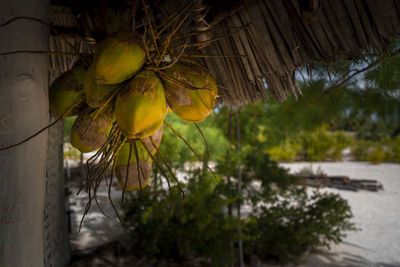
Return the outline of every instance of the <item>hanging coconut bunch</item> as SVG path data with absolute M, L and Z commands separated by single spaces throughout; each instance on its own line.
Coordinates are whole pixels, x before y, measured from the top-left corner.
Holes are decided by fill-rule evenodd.
M 56 79 L 50 88 L 50 109 L 58 118 L 78 114 L 71 131 L 71 144 L 82 152 L 91 152 L 95 154 L 87 161 L 88 173 L 83 188 L 89 195 L 88 210 L 91 201 L 95 199 L 100 183 L 109 175 L 110 179 L 107 185 L 111 186 L 113 175 L 117 178 L 123 191 L 140 190 L 149 183 L 153 162 L 157 166 L 169 182 L 161 166 L 166 166 L 171 176 L 176 179 L 164 156 L 159 151 L 164 125 L 168 126 L 177 137 L 181 138 L 196 155 L 201 159 L 183 137 L 164 121 L 168 111 L 172 111 L 185 121 L 196 123 L 204 121 L 213 111 L 218 91 L 216 82 L 205 68 L 188 60 L 188 55 L 183 57 L 186 47 L 174 42 L 182 38 L 177 34 L 190 15 L 190 9 L 184 9 L 158 26 L 153 24 L 148 14 L 147 6 L 142 3 L 147 23 L 143 23 L 145 31 L 140 34 L 129 28 L 122 28 L 109 35 L 97 44 L 93 57 L 80 60 L 69 70 Z M 191 47 L 204 45 L 194 43 Z

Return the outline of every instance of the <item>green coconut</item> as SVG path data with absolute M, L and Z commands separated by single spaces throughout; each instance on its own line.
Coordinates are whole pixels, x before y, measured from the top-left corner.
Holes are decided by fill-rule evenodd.
M 49 103 L 50 109 L 53 115 L 58 118 L 64 115 L 64 114 L 68 109 L 79 101 L 84 99 L 83 84 L 84 79 L 87 69 L 85 65 L 82 60 L 78 60 L 71 69 L 65 72 L 55 79 L 51 85 L 49 89 Z M 85 101 L 81 101 L 81 104 L 78 105 L 67 115 L 70 116 L 76 115 L 79 110 L 85 105 Z M 92 60 L 88 57 L 86 57 L 85 60 L 90 62 Z
M 72 146 L 84 153 L 91 152 L 99 148 L 106 142 L 107 138 L 112 126 L 113 118 L 110 106 L 101 111 L 95 120 L 92 120 L 97 110 L 90 109 L 88 107 L 82 110 L 73 124 L 71 131 L 70 141 Z
M 171 109 L 182 119 L 191 122 L 200 122 L 206 119 L 213 111 L 216 97 L 218 96 L 218 89 L 215 81 L 205 69 L 197 66 L 177 63 L 165 71 L 168 75 L 188 86 L 192 88 L 199 88 L 197 89 L 191 89 L 182 85 L 178 85 L 170 81 L 164 81 L 165 91 L 168 104 Z
M 83 89 L 85 94 L 86 100 L 87 105 L 92 108 L 98 108 L 102 106 L 115 91 L 119 89 L 119 85 L 99 85 L 95 83 L 95 79 L 93 75 L 94 69 L 93 64 L 88 70 L 85 75 L 84 80 Z
M 93 75 L 96 84 L 105 85 L 111 85 L 120 83 L 130 78 L 142 68 L 146 60 L 146 53 L 142 46 L 143 40 L 141 36 L 133 31 L 121 30 L 109 36 L 101 42 L 99 44 L 96 49 L 93 66 Z
M 140 183 L 139 181 L 137 167 L 137 161 L 136 154 L 134 149 L 133 140 L 130 140 L 126 143 L 123 146 L 119 152 L 116 161 L 116 165 L 115 172 L 118 180 L 122 188 L 124 188 L 125 182 L 127 182 L 126 190 L 130 191 L 140 189 L 140 186 L 145 187 L 150 179 L 151 174 L 152 160 L 148 153 L 149 150 L 153 156 L 156 152 L 155 144 L 158 147 L 161 141 L 163 132 L 163 128 L 162 126 L 150 137 L 152 137 L 154 145 L 153 145 L 149 137 L 142 140 L 147 148 L 144 147 L 142 142 L 138 140 L 136 142 L 137 149 L 139 162 L 140 174 Z M 128 161 L 129 159 L 129 171 L 127 176 Z M 129 152 L 131 154 L 130 161 L 129 158 Z
M 151 71 L 144 70 L 140 72 L 122 89 L 117 98 L 115 105 L 115 109 L 114 113 L 120 130 L 127 137 L 132 139 L 137 138 L 143 139 L 154 134 L 161 126 L 167 113 L 167 108 L 164 90 L 161 80 Z

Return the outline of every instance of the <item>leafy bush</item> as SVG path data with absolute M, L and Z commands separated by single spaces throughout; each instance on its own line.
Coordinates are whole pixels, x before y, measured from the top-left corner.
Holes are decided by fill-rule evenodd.
M 196 173 L 189 181 L 186 189 L 187 193 L 185 200 L 181 198 L 176 187 L 173 188 L 174 196 L 173 204 L 169 208 L 169 195 L 167 189 L 159 188 L 155 191 L 150 191 L 147 187 L 141 196 L 137 194 L 128 199 L 123 206 L 125 213 L 125 222 L 129 226 L 131 242 L 135 245 L 135 249 L 151 258 L 158 259 L 162 258 L 169 259 L 179 262 L 192 261 L 196 258 L 205 258 L 203 263 L 213 266 L 226 266 L 235 259 L 235 251 L 228 244 L 235 242 L 237 238 L 238 219 L 224 213 L 224 208 L 233 201 L 220 195 L 218 184 L 220 180 L 208 174 Z
M 305 160 L 312 161 L 341 160 L 342 156 L 342 152 L 345 148 L 350 146 L 354 143 L 354 139 L 343 131 L 329 132 L 326 126 L 322 126 L 314 131 L 306 132 L 301 132 L 296 136 L 286 140 L 285 142 L 277 146 L 267 149 L 267 154 L 269 154 L 272 160 L 281 161 L 292 161 L 298 158 Z
M 387 158 L 385 153 L 382 148 L 377 147 L 373 147 L 370 152 L 366 155 L 366 160 L 372 163 L 376 163 L 375 164 L 383 162 L 385 159 L 386 158 Z
M 307 251 L 318 246 L 329 246 L 330 242 L 340 242 L 345 235 L 345 231 L 355 230 L 354 225 L 349 221 L 352 216 L 351 210 L 346 200 L 335 194 L 314 192 L 310 196 L 304 187 L 296 185 L 298 181 L 275 163 L 269 160 L 267 156 L 261 156 L 252 150 L 245 159 L 244 174 L 244 193 L 251 201 L 253 212 L 248 219 L 246 236 L 251 237 L 244 244 L 248 258 L 254 254 L 263 259 L 273 259 L 284 262 L 289 261 L 296 261 Z M 256 190 L 251 186 L 256 180 L 262 184 L 260 189 Z
M 353 143 L 353 138 L 349 136 L 343 131 L 338 131 L 332 133 L 328 131 L 326 126 L 322 126 L 322 127 L 313 132 L 309 133 L 302 133 L 302 137 L 303 145 L 305 152 L 305 156 L 307 160 L 313 161 L 336 160 L 341 160 L 342 156 L 342 151 Z
M 185 199 L 178 198 L 177 186 L 173 187 L 174 202 L 169 209 L 169 194 L 167 189 L 156 184 L 144 190 L 142 196 L 134 194 L 124 202 L 125 221 L 134 249 L 142 255 L 155 259 L 168 259 L 183 263 L 201 259 L 201 265 L 218 266 L 227 266 L 236 261 L 236 242 L 238 238 L 237 228 L 241 226 L 246 258 L 256 255 L 264 259 L 276 259 L 282 261 L 295 261 L 308 249 L 318 246 L 328 246 L 330 241 L 339 242 L 344 235 L 344 231 L 355 229 L 349 221 L 352 216 L 347 202 L 336 195 L 316 192 L 309 196 L 305 188 L 297 185 L 297 179 L 289 175 L 286 170 L 278 167 L 277 163 L 270 161 L 267 155 L 256 150 L 252 147 L 244 146 L 241 154 L 231 150 L 228 156 L 217 161 L 217 178 L 208 173 L 198 170 L 187 173 L 188 181 L 184 188 L 186 193 Z M 227 211 L 238 205 L 249 205 L 252 211 L 247 217 L 240 220 Z M 242 196 L 237 196 L 237 167 L 239 159 L 242 163 Z M 232 177 L 229 183 L 225 181 L 228 176 Z
M 299 191 L 291 198 L 286 198 L 282 201 L 277 201 L 267 208 L 263 207 L 260 215 L 250 217 L 251 221 L 256 221 L 250 224 L 248 235 L 257 237 L 256 239 L 245 242 L 244 246 L 246 250 L 246 254 L 250 255 L 255 254 L 259 257 L 265 259 L 273 259 L 282 262 L 292 261 L 296 262 L 305 252 L 312 248 L 320 246 L 325 246 L 329 247 L 330 242 L 339 243 L 345 235 L 343 231 L 354 230 L 354 226 L 348 221 L 352 216 L 350 209 L 346 201 L 336 194 L 320 193 L 316 190 L 312 196 L 307 196 L 306 191 Z M 292 199 L 297 204 L 292 204 Z
M 285 141 L 287 142 L 285 142 L 279 146 L 274 147 L 267 150 L 267 154 L 269 154 L 272 161 L 282 161 L 289 162 L 294 161 L 297 157 L 301 148 L 301 145 L 295 142 L 292 142 L 288 140 Z
M 386 136 L 381 138 L 381 139 L 377 141 L 367 140 L 358 140 L 352 148 L 352 154 L 356 160 L 364 161 L 368 161 L 372 163 L 391 162 L 399 162 L 400 158 L 400 138 L 398 137 L 393 140 Z
M 393 141 L 392 149 L 393 153 L 393 161 L 396 162 L 400 162 L 400 135 L 398 135 Z

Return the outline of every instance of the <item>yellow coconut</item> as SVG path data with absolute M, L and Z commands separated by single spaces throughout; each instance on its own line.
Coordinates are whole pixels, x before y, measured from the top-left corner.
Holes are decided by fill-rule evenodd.
M 144 147 L 142 142 L 136 139 L 136 143 L 139 161 L 140 181 L 139 181 L 137 167 L 137 161 L 133 143 L 135 141 L 131 139 L 123 146 L 118 154 L 116 161 L 116 167 L 115 171 L 118 181 L 123 189 L 125 184 L 127 180 L 126 190 L 130 191 L 140 189 L 140 185 L 142 188 L 146 186 L 150 178 L 151 174 L 152 160 L 148 154 L 148 150 L 153 156 L 156 152 L 155 144 L 158 147 L 161 141 L 163 132 L 163 126 L 162 126 L 151 136 L 153 141 L 154 145 L 153 145 L 149 137 L 142 140 L 148 149 Z M 128 161 L 129 160 L 129 171 L 127 177 Z M 130 161 L 129 158 L 129 152 L 131 154 Z
M 199 88 L 197 89 L 190 89 L 169 81 L 164 81 L 166 97 L 169 107 L 182 119 L 191 122 L 200 122 L 213 112 L 216 97 L 218 96 L 218 89 L 215 81 L 205 69 L 192 65 L 180 64 L 176 64 L 165 71 L 170 76 L 186 85 L 188 85 L 192 88 Z
M 88 70 L 84 78 L 84 82 L 83 87 L 86 99 L 86 104 L 92 108 L 98 108 L 102 106 L 107 100 L 119 87 L 119 85 L 99 85 L 95 83 L 94 73 L 94 69 L 93 64 Z
M 99 148 L 104 144 L 111 129 L 113 119 L 111 110 L 110 106 L 101 111 L 96 119 L 92 120 L 97 110 L 93 110 L 87 107 L 82 111 L 80 113 L 72 126 L 70 139 L 71 145 L 78 149 L 82 152 L 86 153 L 91 152 Z
M 51 111 L 54 116 L 58 118 L 62 116 L 68 109 L 79 101 L 84 99 L 83 84 L 84 77 L 87 69 L 85 64 L 80 60 L 78 60 L 71 69 L 65 72 L 55 79 L 49 88 L 49 106 Z M 81 104 L 78 105 L 67 115 L 70 116 L 76 115 L 79 110 L 86 104 L 82 100 Z M 88 57 L 84 59 L 90 62 L 91 59 Z
M 142 47 L 143 41 L 142 37 L 138 34 L 134 32 L 126 30 L 121 30 L 109 36 L 98 45 L 96 49 L 93 66 L 93 75 L 96 84 L 107 85 L 118 84 L 130 78 L 142 68 L 146 60 L 146 55 L 145 51 Z
M 141 71 L 122 89 L 117 98 L 114 112 L 119 128 L 124 135 L 129 138 L 140 138 L 142 139 L 153 135 L 161 126 L 167 113 L 167 108 L 164 90 L 161 80 L 151 71 Z

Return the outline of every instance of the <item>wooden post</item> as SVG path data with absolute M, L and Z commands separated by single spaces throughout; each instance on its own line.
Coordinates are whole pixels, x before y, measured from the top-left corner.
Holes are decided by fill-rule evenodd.
M 0 151 L 0 267 L 20 267 L 31 266 L 40 267 L 44 265 L 44 207 L 47 145 L 47 130 L 25 144 L 8 150 Z M 49 58 L 45 55 L 24 53 L 9 55 L 0 57 L 0 148 L 17 142 L 31 135 L 41 128 L 49 123 L 49 115 L 48 100 Z M 18 20 L 0 28 L 0 52 L 19 50 L 49 50 L 49 31 L 48 27 L 39 23 L 27 20 Z M 45 21 L 49 21 L 50 3 L 46 0 L 1 0 L 0 5 L 0 24 L 17 16 L 31 16 Z

